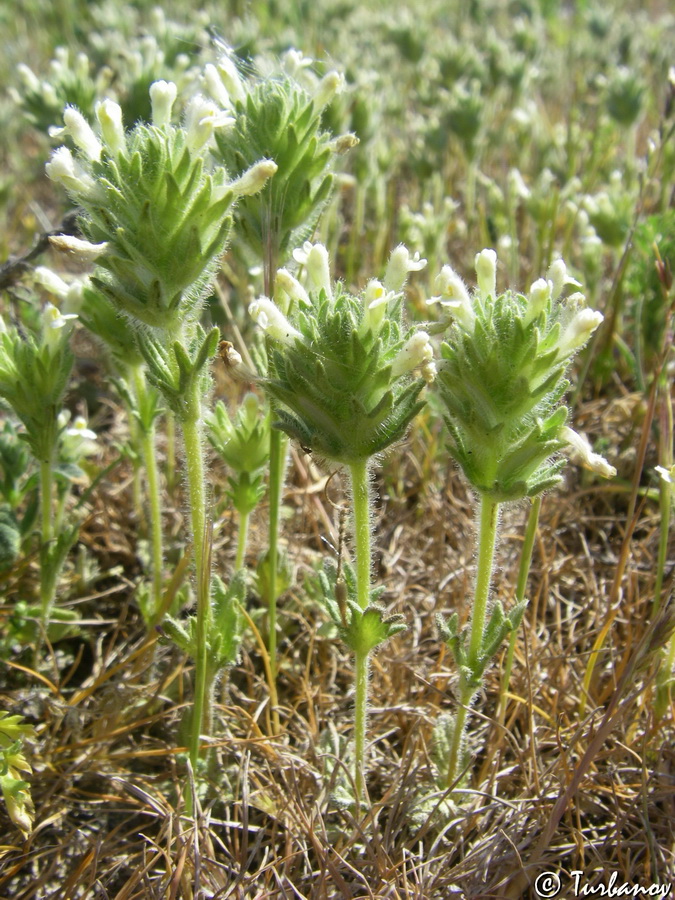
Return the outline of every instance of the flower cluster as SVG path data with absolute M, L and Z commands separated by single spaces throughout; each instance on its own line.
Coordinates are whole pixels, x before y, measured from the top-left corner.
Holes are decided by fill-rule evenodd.
M 250 305 L 250 313 L 269 338 L 269 371 L 263 383 L 270 396 L 279 403 L 277 425 L 310 452 L 347 465 L 371 458 L 402 438 L 409 423 L 423 405 L 419 396 L 427 381 L 434 379 L 433 352 L 426 331 L 403 328 L 400 293 L 408 271 L 419 266 L 419 261 L 411 260 L 405 248 L 394 250 L 383 285 L 373 279 L 359 296 L 347 292 L 341 283 L 331 284 L 326 248 L 319 244 L 306 244 L 295 257 L 305 266 L 309 283 L 307 291 L 288 273 L 282 274 L 279 304 L 263 296 Z M 414 369 L 421 369 L 425 377 L 410 379 Z
M 561 401 L 569 385 L 564 375 L 571 359 L 602 321 L 602 314 L 584 307 L 584 296 L 577 292 L 562 298 L 567 285 L 579 286 L 568 274 L 563 260 L 557 260 L 549 270 L 547 278 L 535 281 L 527 296 L 510 291 L 496 294 L 496 253 L 487 249 L 476 255 L 477 290 L 470 294 L 458 275 L 447 265 L 439 277 L 440 297 L 433 298 L 451 318 L 441 350 L 438 383 L 446 413 L 445 418 L 451 437 L 450 450 L 472 485 L 481 493 L 501 502 L 535 495 L 558 483 L 564 460 L 553 456 L 571 442 L 572 431 L 564 427 L 569 412 Z M 611 468 L 603 461 L 602 474 L 611 474 Z

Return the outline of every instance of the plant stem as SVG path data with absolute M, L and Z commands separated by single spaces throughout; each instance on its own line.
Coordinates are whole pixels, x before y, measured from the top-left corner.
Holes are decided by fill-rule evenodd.
M 448 761 L 447 783 L 449 787 L 453 785 L 459 775 L 461 749 L 465 734 L 467 710 L 476 692 L 482 676 L 482 664 L 481 653 L 492 573 L 499 515 L 499 503 L 484 495 L 480 500 L 478 566 L 467 661 L 467 665 L 473 675 L 470 679 L 462 672 L 460 676 L 459 689 L 459 706 L 455 716 L 452 740 Z
M 167 410 L 165 414 L 166 440 L 166 475 L 167 487 L 170 494 L 173 494 L 175 486 L 176 480 L 175 443 L 175 416 L 171 410 Z
M 41 617 L 45 630 L 49 621 L 49 616 L 55 593 L 55 580 L 50 566 L 46 564 L 47 547 L 53 538 L 52 509 L 53 476 L 52 458 L 40 461 L 40 493 L 41 515 L 41 570 L 40 583 Z
M 276 682 L 277 666 L 277 648 L 276 644 L 278 543 L 279 519 L 282 492 L 285 449 L 285 443 L 279 430 L 272 428 L 270 434 L 269 479 L 269 541 L 268 564 L 268 645 L 272 677 Z
M 210 723 L 209 697 L 207 689 L 208 662 L 207 655 L 207 640 L 211 618 L 210 589 L 210 572 L 205 572 L 205 565 L 209 567 L 209 556 L 205 544 L 207 523 L 201 404 L 198 386 L 194 386 L 188 406 L 191 412 L 182 422 L 188 484 L 192 534 L 197 590 L 195 682 L 195 690 L 190 740 L 190 760 L 194 770 L 199 760 L 200 740 L 205 724 Z
M 356 651 L 355 656 L 355 733 L 354 738 L 355 776 L 355 789 L 357 805 L 359 804 L 364 790 L 364 772 L 366 731 L 368 700 L 369 668 L 369 654 Z
M 371 558 L 371 542 L 368 467 L 367 461 L 359 461 L 350 466 L 352 493 L 356 565 L 357 602 L 363 611 L 368 606 L 370 598 Z M 358 805 L 363 794 L 364 784 L 365 742 L 368 699 L 369 652 L 357 649 L 355 653 L 355 721 L 354 754 L 356 800 Z
M 479 665 L 492 573 L 498 521 L 499 503 L 484 495 L 481 499 L 480 506 L 480 523 L 478 565 L 468 658 L 468 665 L 474 673 Z
M 370 599 L 371 556 L 370 539 L 370 515 L 369 492 L 367 465 L 367 461 L 360 461 L 351 465 L 352 496 L 356 553 L 357 581 L 357 599 L 361 609 L 366 609 Z
M 250 511 L 239 512 L 239 528 L 235 564 L 235 572 L 243 567 L 244 563 L 248 534 L 249 527 Z
M 162 582 L 163 560 L 162 519 L 160 485 L 156 453 L 156 431 L 154 417 L 151 421 L 139 423 L 139 441 L 146 472 L 149 514 L 150 541 L 151 545 L 152 611 L 148 624 L 152 626 L 158 624 L 158 616 L 162 607 Z M 147 409 L 147 385 L 142 366 L 136 366 L 133 371 L 134 387 L 141 418 Z
M 515 598 L 516 605 L 521 603 L 524 598 L 532 557 L 534 542 L 536 536 L 542 499 L 542 494 L 535 497 L 532 501 L 528 518 L 521 555 Z M 515 627 L 511 632 L 504 667 L 500 692 L 498 721 L 503 724 L 506 710 L 507 699 L 518 631 Z

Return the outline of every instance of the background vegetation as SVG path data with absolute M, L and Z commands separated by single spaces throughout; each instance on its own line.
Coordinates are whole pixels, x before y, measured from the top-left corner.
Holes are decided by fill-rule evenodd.
M 274 731 L 258 633 L 266 627 L 253 578 L 246 603 L 251 625 L 217 700 L 211 793 L 187 817 L 186 743 L 179 726 L 191 693 L 191 660 L 147 630 L 140 612 L 149 556 L 147 529 L 134 504 L 128 421 L 93 338 L 79 325 L 71 341 L 76 360 L 66 406 L 97 432 L 97 450 L 64 475 L 72 486 L 68 505 L 85 515 L 56 598 L 69 624 L 35 661 L 30 619 L 20 613 L 39 594 L 33 470 L 2 449 L 3 508 L 12 507 L 0 572 L 2 637 L 1 706 L 36 729 L 24 745 L 35 812 L 34 830 L 23 835 L 0 808 L 0 896 L 9 900 L 48 898 L 528 897 L 537 872 L 584 870 L 589 883 L 671 884 L 675 873 L 675 716 L 668 663 L 673 562 L 670 485 L 654 468 L 672 466 L 672 301 L 675 81 L 671 69 L 675 22 L 666 4 L 475 0 L 465 3 L 291 2 L 164 5 L 29 0 L 0 7 L 5 52 L 0 60 L 0 249 L 3 316 L 29 326 L 47 296 L 30 274 L 36 262 L 67 269 L 43 240 L 25 266 L 14 265 L 45 232 L 61 229 L 68 205 L 43 174 L 65 101 L 91 109 L 96 96 L 116 96 L 130 122 L 148 116 L 147 87 L 161 77 L 198 90 L 200 68 L 222 53 L 213 36 L 224 40 L 240 65 L 266 71 L 291 47 L 312 58 L 318 76 L 335 67 L 345 74 L 347 87 L 324 112 L 324 128 L 358 135 L 315 233 L 330 249 L 335 273 L 354 289 L 381 274 L 392 249 L 402 241 L 429 261 L 408 285 L 409 316 L 424 322 L 439 270 L 447 261 L 471 283 L 475 252 L 493 246 L 499 254 L 498 284 L 526 290 L 560 254 L 605 322 L 581 358 L 572 400 L 575 422 L 619 472 L 610 483 L 568 464 L 564 487 L 544 496 L 509 691 L 502 696 L 503 664 L 491 667 L 475 707 L 476 745 L 467 791 L 449 816 L 436 786 L 432 727 L 454 704 L 457 674 L 434 617 L 456 611 L 465 622 L 475 569 L 473 497 L 446 451 L 438 416 L 424 410 L 378 472 L 374 570 L 388 611 L 402 614 L 408 627 L 373 658 L 367 816 L 358 816 L 337 802 L 346 743 L 351 733 L 351 664 L 319 606 L 317 571 L 344 541 L 344 483 L 294 446 L 281 515 L 288 586 L 280 601 L 277 667 L 281 731 Z M 237 329 L 252 341 L 245 306 L 263 284 L 247 251 L 232 247 L 209 311 L 229 341 Z M 166 573 L 184 603 L 190 600 L 182 477 L 168 483 L 163 473 Z M 215 570 L 229 578 L 236 552 L 236 520 L 222 463 L 212 468 Z M 493 595 L 512 604 L 528 508 L 513 504 L 506 508 Z M 266 499 L 252 515 L 246 563 L 252 572 L 267 547 Z M 240 390 L 216 362 L 217 397 L 236 403 Z M 31 91 L 20 62 L 55 89 Z M 5 428 L 2 447 L 17 446 Z

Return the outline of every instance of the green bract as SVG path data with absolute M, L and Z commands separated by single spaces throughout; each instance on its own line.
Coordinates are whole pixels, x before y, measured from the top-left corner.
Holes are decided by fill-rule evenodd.
M 426 333 L 405 330 L 402 321 L 400 294 L 391 294 L 370 299 L 369 288 L 359 296 L 350 295 L 339 282 L 331 292 L 324 287 L 308 291 L 308 305 L 295 305 L 288 321 L 274 303 L 264 297 L 252 304 L 251 313 L 265 329 L 270 339 L 268 376 L 263 380 L 264 388 L 281 406 L 275 409 L 280 420 L 275 424 L 306 448 L 322 457 L 348 465 L 367 460 L 401 439 L 412 419 L 424 404 L 418 397 L 426 382 L 422 378 L 411 380 L 408 374 L 415 366 L 430 363 L 431 351 Z M 372 306 L 380 305 L 380 315 L 374 317 Z
M 494 288 L 494 266 L 497 259 L 491 251 L 485 251 L 477 257 L 479 288 L 471 298 L 457 276 L 446 266 L 439 278 L 442 290 L 441 303 L 452 312 L 453 320 L 445 334 L 438 374 L 439 390 L 446 409 L 445 419 L 450 435 L 450 451 L 475 489 L 497 501 L 515 500 L 540 493 L 558 483 L 564 460 L 551 458 L 569 442 L 562 431 L 569 411 L 561 402 L 569 384 L 564 375 L 570 359 L 603 318 L 600 314 L 583 308 L 583 296 L 578 293 L 562 301 L 559 294 L 567 278 L 562 260 L 553 265 L 548 282 L 540 278 L 532 287 L 529 297 L 510 291 L 497 295 Z

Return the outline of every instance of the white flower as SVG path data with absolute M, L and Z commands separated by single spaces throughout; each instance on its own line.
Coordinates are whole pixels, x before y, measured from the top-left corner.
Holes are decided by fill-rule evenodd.
M 117 154 L 124 150 L 126 146 L 126 138 L 123 124 L 121 107 L 115 102 L 109 99 L 106 99 L 96 105 L 96 113 L 101 129 L 103 138 L 109 149 L 113 154 Z
M 46 329 L 51 330 L 57 330 L 66 326 L 69 320 L 73 320 L 78 318 L 77 314 L 62 314 L 60 310 L 51 303 L 47 303 L 43 312 L 43 322 Z
M 160 80 L 151 84 L 149 91 L 151 102 L 152 114 L 152 122 L 156 127 L 162 128 L 170 124 L 171 120 L 172 110 L 177 94 L 177 87 L 175 83 Z
M 67 107 L 64 112 L 64 123 L 74 142 L 92 161 L 98 161 L 101 155 L 102 145 L 89 124 L 82 114 L 75 107 Z
M 313 244 L 307 240 L 301 248 L 294 250 L 293 257 L 296 261 L 305 267 L 311 286 L 317 290 L 323 290 L 330 301 L 332 297 L 332 290 L 328 252 L 325 246 L 320 243 Z
M 70 193 L 84 195 L 93 195 L 96 190 L 96 183 L 75 159 L 69 148 L 61 147 L 55 150 L 45 168 L 49 178 L 62 184 Z
M 660 465 L 655 467 L 655 470 L 660 477 L 660 479 L 668 484 L 672 484 L 675 483 L 675 466 L 672 466 L 668 469 Z
M 187 134 L 187 144 L 190 149 L 197 150 L 204 146 L 212 136 L 214 129 L 226 127 L 234 123 L 234 119 L 218 108 L 216 104 L 202 96 L 196 96 L 189 104 L 186 110 L 185 123 Z
M 497 255 L 495 251 L 491 249 L 485 249 L 476 255 L 475 260 L 475 269 L 477 277 L 478 288 L 481 299 L 485 299 L 489 296 L 494 298 L 496 294 L 496 273 Z
M 578 311 L 563 330 L 558 345 L 558 358 L 562 359 L 569 356 L 580 347 L 584 345 L 603 320 L 603 315 L 598 311 L 586 308 Z
M 452 315 L 467 333 L 473 333 L 475 317 L 470 296 L 462 278 L 448 265 L 444 265 L 436 280 L 436 284 L 440 291 L 440 296 L 433 297 L 426 301 L 428 305 L 439 302 L 444 312 Z
M 420 366 L 427 365 L 433 361 L 433 350 L 429 336 L 425 331 L 418 331 L 409 338 L 393 360 L 391 367 L 392 377 L 396 378 Z
M 67 334 L 70 330 L 69 322 L 78 318 L 76 314 L 61 313 L 59 309 L 51 303 L 47 303 L 43 310 L 42 317 L 42 323 L 43 327 L 42 338 L 45 344 L 54 347 L 58 346 L 63 340 L 67 340 Z M 67 329 L 63 333 L 62 329 Z
M 291 48 L 282 54 L 281 60 L 282 66 L 287 73 L 292 77 L 297 78 L 303 69 L 311 67 L 313 63 L 312 59 L 304 56 L 302 52 L 293 48 Z
M 276 305 L 268 298 L 263 296 L 252 302 L 249 306 L 249 312 L 254 320 L 272 339 L 285 344 L 292 344 L 294 340 L 302 337 L 301 333 L 294 328 Z
M 70 413 L 65 409 L 59 416 L 59 425 L 64 429 L 61 439 L 65 455 L 74 460 L 97 454 L 99 449 L 96 432 L 89 428 L 87 421 L 83 416 L 77 416 L 69 427 L 65 427 L 69 421 Z
M 401 244 L 394 249 L 390 256 L 385 274 L 384 285 L 387 291 L 400 292 L 403 288 L 407 280 L 409 272 L 420 271 L 426 266 L 427 260 L 420 257 L 419 252 L 417 252 L 411 257 L 409 250 L 405 245 Z
M 394 291 L 387 291 L 382 283 L 376 279 L 372 279 L 368 284 L 363 294 L 363 301 L 365 309 L 365 314 L 359 328 L 359 335 L 363 336 L 370 330 L 374 336 L 378 334 L 383 323 L 389 302 L 397 295 Z
M 612 466 L 601 456 L 593 452 L 590 443 L 585 435 L 579 434 L 567 426 L 563 426 L 560 433 L 561 438 L 571 446 L 575 454 L 583 465 L 596 473 L 608 478 L 612 477 L 616 475 L 616 469 Z
M 95 432 L 88 428 L 87 420 L 82 416 L 77 416 L 70 427 L 67 428 L 65 432 L 68 436 L 92 440 L 96 440 L 97 436 Z

